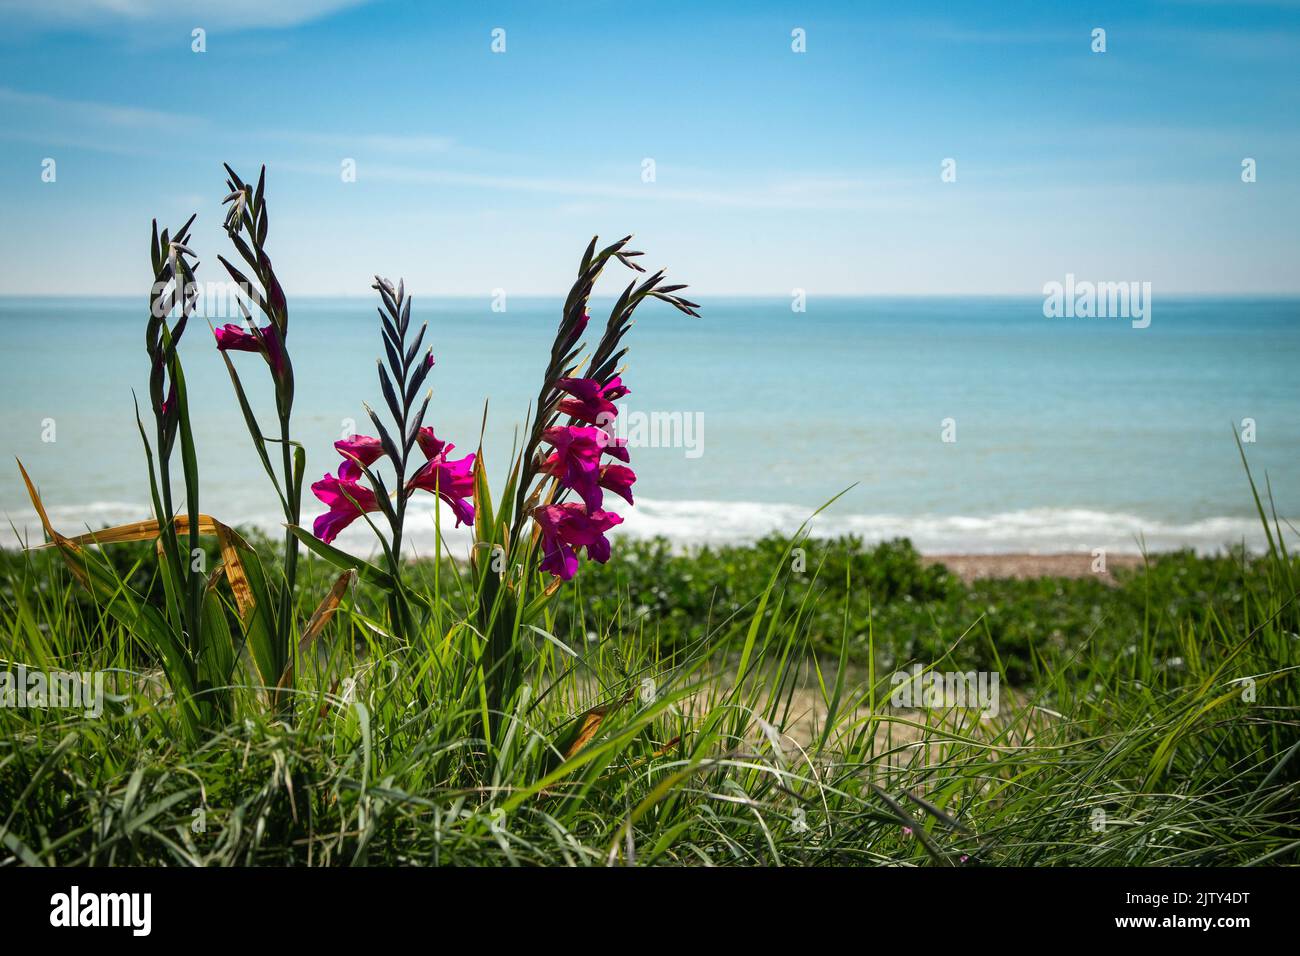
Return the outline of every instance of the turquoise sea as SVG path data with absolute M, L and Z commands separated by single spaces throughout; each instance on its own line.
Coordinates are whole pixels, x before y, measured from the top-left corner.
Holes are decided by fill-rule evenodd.
M 689 319 L 658 303 L 645 307 L 631 334 L 623 420 L 678 447 L 633 447 L 637 502 L 622 533 L 667 535 L 679 543 L 745 539 L 774 530 L 791 532 L 826 500 L 854 486 L 814 523 L 816 534 L 857 533 L 872 540 L 906 534 L 927 552 L 966 552 L 1215 548 L 1262 539 L 1232 433 L 1251 418 L 1255 440 L 1245 446 L 1260 482 L 1267 474 L 1281 516 L 1300 513 L 1300 299 L 1161 298 L 1157 289 L 1149 328 L 1135 329 L 1124 319 L 1044 318 L 1041 298 L 809 298 L 805 312 L 794 312 L 788 299 L 703 299 L 703 319 Z M 132 388 L 144 399 L 148 366 L 142 337 L 147 306 L 142 298 L 0 299 L 0 340 L 5 412 L 0 418 L 0 450 L 21 458 L 38 483 L 56 525 L 66 533 L 148 517 L 146 473 L 133 413 Z M 430 418 L 439 435 L 472 452 L 487 408 L 486 461 L 499 485 L 515 430 L 533 399 L 559 313 L 560 299 L 510 299 L 501 313 L 486 299 L 421 299 L 417 290 L 413 315 L 428 323 L 437 361 Z M 382 406 L 374 368 L 381 346 L 373 300 L 305 300 L 291 296 L 290 346 L 297 378 L 296 434 L 308 449 L 311 479 L 337 466 L 331 444 L 349 424 L 368 432 L 361 401 Z M 255 457 L 205 319 L 194 319 L 182 345 L 203 478 L 201 508 L 228 522 L 279 525 L 275 498 Z M 22 534 L 40 535 L 13 463 L 0 467 L 0 512 Z M 271 420 L 267 369 L 257 355 L 235 354 L 245 382 Z M 428 511 L 416 544 L 432 546 L 432 511 Z M 593 329 L 603 320 L 609 301 L 593 301 Z M 368 548 L 360 531 L 345 544 Z

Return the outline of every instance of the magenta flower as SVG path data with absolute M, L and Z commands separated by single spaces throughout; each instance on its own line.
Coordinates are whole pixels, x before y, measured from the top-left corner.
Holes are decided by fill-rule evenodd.
M 601 429 L 594 429 L 601 435 L 597 440 L 602 444 L 604 452 L 626 464 L 631 460 L 626 449 L 627 440 L 613 436 Z
M 362 473 L 355 459 L 367 468 L 385 454 L 380 439 L 363 435 L 356 435 L 351 438 L 335 442 L 335 447 L 346 460 L 339 466 L 339 477 L 348 480 L 359 480 Z M 449 453 L 455 446 L 437 439 L 432 427 L 421 427 L 417 436 L 417 442 L 427 460 Z
M 604 501 L 600 485 L 601 470 L 600 463 L 602 454 L 610 454 L 626 463 L 628 456 L 623 440 L 612 438 L 603 429 L 587 426 L 554 426 L 545 430 L 543 437 L 556 448 L 541 468 L 543 472 L 558 477 L 565 486 L 575 491 L 591 511 L 598 510 Z
M 603 426 L 607 424 L 617 416 L 617 410 L 613 402 L 629 393 L 629 389 L 622 385 L 620 377 L 616 376 L 603 387 L 596 380 L 587 378 L 565 378 L 556 382 L 556 388 L 572 397 L 561 400 L 558 407 L 561 412 L 581 421 Z
M 330 510 L 316 518 L 313 528 L 315 535 L 326 543 L 332 542 L 339 533 L 364 513 L 376 511 L 379 507 L 374 492 L 355 481 L 336 477 L 327 473 L 322 479 L 311 486 L 312 491 Z
M 469 499 L 473 496 L 475 488 L 474 473 L 475 454 L 471 454 L 456 461 L 449 461 L 443 453 L 430 459 L 407 484 L 408 490 L 420 489 L 435 493 L 452 508 L 457 520 L 456 526 L 473 523 L 476 509 Z
M 420 428 L 417 437 L 417 443 L 427 459 L 432 459 L 441 455 L 444 456 L 454 449 L 454 444 L 450 444 L 436 438 L 433 428 L 425 426 Z
M 222 351 L 241 351 L 262 353 L 276 376 L 280 376 L 285 368 L 285 356 L 279 333 L 272 324 L 259 329 L 260 337 L 237 324 L 229 323 L 214 330 L 218 349 Z
M 603 488 L 613 492 L 623 498 L 630 505 L 634 504 L 631 487 L 636 480 L 636 476 L 632 469 L 623 465 L 607 464 L 601 468 L 599 481 L 599 485 Z
M 218 349 L 223 351 L 228 350 L 256 352 L 261 352 L 261 345 L 254 335 L 238 324 L 229 323 L 215 329 L 214 333 Z
M 345 459 L 338 467 L 339 478 L 348 481 L 357 481 L 363 476 L 359 464 L 368 467 L 384 455 L 382 444 L 377 438 L 355 434 L 352 438 L 336 441 L 334 446 Z
M 580 319 L 575 324 L 574 328 L 565 341 L 564 348 L 567 350 L 575 344 L 582 335 L 590 319 L 589 313 L 584 312 Z
M 576 502 L 540 506 L 531 512 L 541 529 L 543 559 L 540 565 L 541 570 L 554 574 L 564 580 L 572 579 L 578 568 L 577 548 L 585 547 L 589 558 L 600 563 L 606 562 L 610 556 L 610 544 L 604 533 L 622 522 L 622 518 L 616 514 L 599 510 L 589 512 Z
M 335 447 L 344 458 L 338 469 L 338 479 L 329 475 L 312 486 L 312 491 L 332 509 L 318 518 L 315 525 L 317 536 L 328 542 L 361 513 L 342 492 L 346 490 L 367 511 L 377 510 L 373 491 L 358 485 L 363 473 L 361 466 L 369 467 L 385 455 L 380 439 L 363 435 L 355 436 L 335 442 Z M 406 485 L 407 494 L 419 489 L 436 493 L 452 508 L 457 518 L 457 525 L 473 523 L 475 510 L 471 501 L 474 491 L 474 454 L 453 462 L 446 456 L 456 446 L 436 438 L 432 427 L 422 427 L 417 434 L 417 442 L 428 460 Z

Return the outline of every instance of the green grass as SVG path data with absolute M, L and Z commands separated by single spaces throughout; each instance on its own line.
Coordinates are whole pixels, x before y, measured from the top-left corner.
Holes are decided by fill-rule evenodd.
M 291 711 L 269 709 L 257 687 L 236 686 L 232 720 L 196 744 L 185 742 L 176 707 L 149 648 L 96 606 L 51 552 L 0 555 L 0 658 L 50 670 L 110 670 L 121 695 L 97 721 L 71 711 L 0 708 L 0 864 L 727 864 L 1082 865 L 1295 863 L 1300 857 L 1296 562 L 1277 548 L 1268 557 L 1165 555 L 1117 576 L 1116 588 L 1092 579 L 960 582 L 942 568 L 924 567 L 905 541 L 868 548 L 856 540 L 804 541 L 806 569 L 795 571 L 784 539 L 676 555 L 663 543 L 620 545 L 608 566 L 589 565 L 535 628 L 518 635 L 526 683 L 499 722 L 483 720 L 482 641 L 455 565 L 420 564 L 411 578 L 437 601 L 430 625 L 401 645 L 384 633 L 383 596 L 356 587 L 314 649 L 299 658 Z M 1002 713 L 987 722 L 967 710 L 905 712 L 888 706 L 889 675 L 912 660 L 940 670 L 990 669 L 1002 675 Z M 106 548 L 120 574 L 144 594 L 159 590 L 151 546 Z M 338 572 L 313 558 L 299 568 L 299 619 L 307 618 Z M 604 716 L 586 746 L 572 746 L 587 713 L 600 706 Z M 799 722 L 811 699 L 824 716 Z

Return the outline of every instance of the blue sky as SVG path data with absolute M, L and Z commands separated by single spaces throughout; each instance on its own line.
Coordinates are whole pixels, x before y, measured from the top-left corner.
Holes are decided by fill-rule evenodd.
M 651 265 L 664 264 L 701 294 L 1019 293 L 1032 295 L 1070 271 L 1083 279 L 1149 281 L 1162 292 L 1298 292 L 1300 239 L 1300 4 L 1256 2 L 1056 3 L 420 3 L 319 0 L 197 2 L 0 0 L 0 293 L 146 293 L 148 222 L 200 215 L 195 243 L 209 279 L 217 277 L 224 159 L 249 176 L 268 163 L 273 257 L 291 295 L 366 295 L 371 274 L 401 275 L 422 295 L 541 294 L 566 289 L 586 240 L 634 232 Z M 1241 183 L 1241 161 L 1256 159 L 1258 182 Z M 192 28 L 205 28 L 207 53 L 191 52 Z M 1090 51 L 1093 28 L 1106 29 L 1106 53 Z M 956 159 L 957 182 L 941 182 L 941 162 Z M 492 29 L 505 29 L 506 53 L 491 52 Z M 791 51 L 792 29 L 806 30 L 806 53 Z M 342 182 L 342 160 L 356 160 L 357 182 Z M 55 183 L 40 180 L 45 157 L 57 161 Z M 642 182 L 644 159 L 655 161 L 655 182 Z

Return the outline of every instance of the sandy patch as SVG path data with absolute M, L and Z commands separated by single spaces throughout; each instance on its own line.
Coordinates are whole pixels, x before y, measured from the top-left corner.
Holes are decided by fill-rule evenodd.
M 966 583 L 983 579 L 1007 578 L 1020 579 L 1048 577 L 1080 578 L 1094 576 L 1108 584 L 1115 584 L 1111 571 L 1115 569 L 1140 566 L 1143 562 L 1142 555 L 1122 554 L 1106 554 L 1106 571 L 1098 572 L 1093 571 L 1094 558 L 1092 553 L 1080 553 L 1036 554 L 948 554 L 926 555 L 922 560 L 926 565 L 942 564 Z

